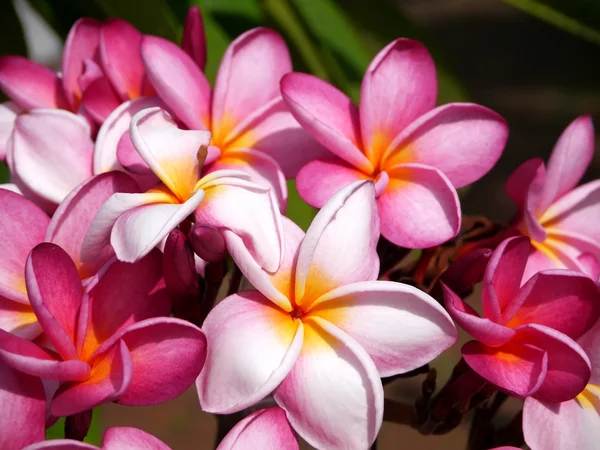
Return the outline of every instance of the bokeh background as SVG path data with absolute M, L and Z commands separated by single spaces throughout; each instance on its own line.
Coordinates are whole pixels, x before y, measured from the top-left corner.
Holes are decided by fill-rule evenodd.
M 518 164 L 534 156 L 547 157 L 561 131 L 578 115 L 589 113 L 600 128 L 600 1 L 594 0 L 180 0 L 0 0 L 0 54 L 21 54 L 58 69 L 63 40 L 74 21 L 81 16 L 125 18 L 145 33 L 159 35 L 179 42 L 185 12 L 191 4 L 201 7 L 206 25 L 209 57 L 206 73 L 213 80 L 222 54 L 229 42 L 242 32 L 257 26 L 273 27 L 284 36 L 290 46 L 296 70 L 310 72 L 329 80 L 357 101 L 362 74 L 371 59 L 385 44 L 398 37 L 411 37 L 423 41 L 434 55 L 440 78 L 440 102 L 467 101 L 483 104 L 504 116 L 510 124 L 510 137 L 505 152 L 496 167 L 484 178 L 465 191 L 462 199 L 464 213 L 483 215 L 497 221 L 507 221 L 514 211 L 504 192 L 505 180 Z M 195 393 L 191 390 L 177 399 L 155 407 L 137 408 L 108 405 L 97 410 L 88 441 L 97 444 L 107 426 L 138 426 L 159 437 L 176 450 L 213 449 L 216 420 L 200 411 Z M 378 449 L 464 449 L 468 423 L 445 436 L 423 437 L 406 426 L 384 423 Z M 406 401 L 415 400 L 423 377 L 397 381 L 386 387 L 388 396 Z M 289 214 L 304 227 L 309 223 L 314 212 L 293 195 Z M 433 364 L 439 369 L 441 383 L 446 379 L 459 356 L 458 345 Z M 507 422 L 519 407 L 519 402 L 511 401 L 502 409 L 499 420 Z M 599 152 L 585 176 L 586 180 L 597 178 L 600 172 Z M 60 437 L 60 423 L 49 431 L 49 437 Z M 6 168 L 0 165 L 0 181 L 7 180 Z

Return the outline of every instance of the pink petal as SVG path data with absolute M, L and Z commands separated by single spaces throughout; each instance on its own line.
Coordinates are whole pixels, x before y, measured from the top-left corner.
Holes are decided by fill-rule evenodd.
M 193 59 L 183 50 L 173 43 L 164 39 L 152 36 L 145 36 L 142 41 L 141 53 L 147 73 L 148 79 L 160 97 L 173 113 L 190 129 L 205 130 L 210 124 L 210 109 L 211 89 L 208 81 Z
M 560 403 L 544 402 L 531 397 L 526 399 L 523 409 L 523 431 L 526 443 L 533 449 L 558 450 L 569 448 L 580 450 L 595 450 L 600 440 L 600 418 L 595 405 L 588 405 L 584 407 L 575 399 Z
M 583 253 L 578 259 L 583 268 L 583 272 L 587 275 L 592 279 L 596 281 L 600 280 L 600 262 L 596 256 L 590 253 Z
M 492 250 L 488 248 L 477 248 L 461 256 L 449 266 L 447 270 L 442 275 L 440 281 L 453 291 L 459 294 L 465 294 L 474 286 L 482 281 L 487 264 L 492 253 Z
M 85 60 L 92 60 L 96 59 L 100 38 L 100 30 L 101 24 L 95 20 L 90 18 L 81 18 L 73 25 L 68 34 L 63 52 L 62 65 L 61 69 L 62 75 L 62 81 L 65 94 L 73 111 L 77 110 L 82 98 L 82 89 L 79 84 L 79 78 L 84 72 L 84 64 Z
M 185 308 L 192 309 L 201 294 L 198 276 L 196 271 L 192 246 L 182 231 L 175 229 L 168 236 L 165 241 L 163 252 L 164 256 L 163 261 L 163 271 L 166 288 L 173 297 L 177 304 L 185 304 Z M 223 242 L 220 234 L 215 230 L 217 237 Z M 167 311 L 166 315 L 171 311 Z
M 41 243 L 33 249 L 26 263 L 25 274 L 29 299 L 43 330 L 63 359 L 77 359 L 77 352 L 74 344 L 77 320 L 82 299 L 83 291 L 76 267 L 67 253 L 55 244 Z
M 517 339 L 523 342 L 546 351 L 548 362 L 546 375 L 540 389 L 533 394 L 537 399 L 553 402 L 561 402 L 569 400 L 575 397 L 584 389 L 590 378 L 591 368 L 589 359 L 582 348 L 567 336 L 551 328 L 534 324 L 517 327 Z
M 171 300 L 166 290 L 163 275 L 163 257 L 160 251 L 155 250 L 134 264 L 119 262 L 113 263 L 105 273 L 101 275 L 98 282 L 88 291 L 89 297 L 89 321 L 87 325 L 87 332 L 82 326 L 78 333 L 78 341 L 82 344 L 84 334 L 86 341 L 100 344 L 110 339 L 120 331 L 142 320 L 160 316 L 168 316 L 171 308 Z M 133 350 L 130 346 L 129 351 L 133 354 Z
M 203 332 L 198 327 L 185 321 L 173 318 L 157 318 L 139 321 L 124 331 L 120 341 L 125 343 L 130 352 L 133 364 L 133 376 L 131 382 L 123 394 L 119 396 L 118 402 L 122 404 L 140 406 L 158 404 L 175 398 L 180 395 L 192 385 L 202 369 L 206 356 L 206 338 Z
M 227 151 L 241 147 L 247 147 L 262 151 L 272 157 L 279 165 L 288 179 L 295 178 L 298 170 L 311 160 L 326 155 L 330 153 L 310 136 L 293 117 L 282 97 L 277 97 L 267 104 L 251 113 L 230 132 L 222 145 Z
M 224 259 L 227 251 L 225 241 L 223 235 L 215 228 L 199 224 L 192 226 L 188 235 L 188 239 L 196 255 L 206 261 L 211 262 L 218 262 Z
M 109 118 L 111 113 L 122 103 L 115 93 L 108 79 L 104 75 L 91 83 L 84 92 L 82 100 L 82 107 L 97 123 L 101 125 Z
M 103 440 L 103 450 L 170 450 L 170 448 L 160 440 L 148 433 L 139 429 L 131 427 L 114 427 L 106 430 Z
M 541 386 L 545 378 L 548 364 L 548 357 L 545 351 L 534 346 L 512 341 L 500 347 L 489 347 L 475 341 L 469 341 L 462 347 L 462 355 L 466 362 L 475 372 L 488 381 L 514 396 L 521 397 L 526 397 L 535 393 Z
M 283 77 L 281 84 L 281 90 L 283 97 L 295 118 L 309 134 L 330 151 L 350 164 L 367 173 L 372 172 L 373 166 L 361 151 L 359 112 L 357 108 L 345 94 L 324 81 L 312 75 L 293 73 Z
M 431 247 L 442 243 L 454 237 L 459 232 L 461 219 L 460 210 L 460 205 L 456 191 L 446 176 L 436 169 L 431 167 L 418 164 L 404 164 L 393 167 L 387 171 L 390 178 L 388 186 L 381 194 L 378 199 L 379 212 L 381 220 L 381 234 L 396 245 L 409 248 L 422 248 Z
M 291 371 L 275 392 L 275 400 L 284 409 L 289 420 L 295 430 L 313 447 L 332 449 L 368 449 L 375 439 L 381 426 L 383 410 L 383 390 L 377 369 L 363 348 L 350 337 L 336 327 L 317 317 L 312 317 L 304 320 L 305 335 L 302 350 Z
M 450 290 L 447 286 L 443 285 L 445 305 L 449 313 L 456 322 L 468 333 L 479 342 L 487 346 L 496 347 L 504 345 L 515 335 L 515 331 L 509 328 L 494 322 L 487 318 L 480 318 L 474 309 L 467 304 L 458 296 Z
M 229 150 L 221 157 L 210 166 L 208 173 L 220 170 L 240 170 L 248 174 L 250 181 L 259 185 L 270 188 L 276 196 L 280 210 L 284 213 L 287 206 L 287 186 L 285 177 L 276 161 L 265 153 L 250 149 L 238 149 L 234 150 Z
M 482 288 L 482 296 L 483 316 L 499 324 L 504 316 L 503 311 L 517 299 L 523 273 L 531 247 L 528 238 L 522 237 L 515 237 L 504 240 L 491 255 L 485 273 Z
M 281 217 L 275 196 L 269 189 L 241 179 L 240 175 L 245 176 L 244 172 L 224 171 L 218 171 L 205 176 L 198 185 L 198 189 L 205 190 L 205 199 L 195 213 L 196 223 L 210 226 L 222 230 L 229 230 L 243 239 L 248 249 L 259 265 L 269 272 L 276 272 L 282 260 L 282 232 Z
M 61 82 L 57 75 L 50 69 L 38 63 L 19 56 L 7 56 L 0 57 L 0 88 L 16 105 L 25 110 L 41 108 L 51 108 L 70 109 L 62 89 Z
M 25 446 L 43 440 L 45 436 L 46 401 L 43 386 L 39 378 L 19 373 L 7 365 L 0 362 L 0 403 L 2 407 L 0 411 L 0 447 L 4 450 L 20 450 Z
M 211 311 L 203 325 L 203 329 L 210 344 L 207 349 L 206 364 L 196 383 L 201 406 L 204 411 L 213 413 L 226 414 L 241 410 L 255 403 L 271 393 L 288 374 L 295 362 L 303 342 L 303 328 L 301 323 L 273 304 L 257 291 L 246 291 L 226 298 Z
M 439 303 L 423 292 L 411 286 L 393 282 L 379 281 L 368 281 L 350 284 L 334 290 L 326 294 L 310 307 L 310 314 L 324 319 L 338 327 L 358 342 L 366 351 L 375 364 L 381 377 L 386 377 L 407 372 L 430 362 L 457 341 L 458 335 L 451 319 Z
M 98 447 L 92 445 L 77 441 L 69 439 L 51 439 L 51 440 L 40 442 L 26 447 L 22 450 L 97 450 Z
M 32 202 L 20 195 L 4 189 L 0 189 L 0 234 L 0 253 L 2 257 L 2 263 L 0 267 L 0 295 L 23 304 L 28 304 L 25 285 L 24 270 L 29 253 L 34 246 L 43 241 L 46 228 L 50 220 L 48 216 Z
M 296 186 L 302 199 L 312 206 L 319 208 L 323 207 L 330 198 L 338 191 L 344 187 L 357 181 L 368 179 L 363 173 L 339 158 L 331 158 L 313 160 L 303 167 L 298 174 L 296 180 Z
M 594 129 L 590 115 L 585 115 L 579 117 L 569 124 L 557 141 L 547 165 L 547 174 L 540 200 L 538 207 L 538 212 L 543 213 L 554 201 L 570 191 L 577 185 L 591 162 L 594 155 Z
M 14 102 L 5 102 L 0 104 L 0 160 L 5 160 L 9 146 L 9 138 L 11 137 L 14 127 L 16 119 L 21 110 Z
M 379 236 L 379 225 L 373 183 L 365 181 L 360 181 L 346 187 L 333 196 L 315 217 L 298 251 L 295 275 L 295 302 L 305 310 L 322 295 L 338 287 L 361 281 L 368 281 L 376 279 L 379 271 L 379 260 L 376 249 Z
M 545 168 L 543 160 L 540 158 L 534 158 L 523 163 L 511 174 L 506 183 L 506 191 L 508 195 L 519 208 L 522 211 L 525 207 L 525 203 L 526 203 L 530 186 L 536 177 L 539 177 L 542 182 L 545 176 Z
M 293 307 L 290 301 L 294 295 L 293 277 L 298 249 L 304 237 L 304 233 L 294 222 L 282 216 L 283 242 L 283 256 L 281 264 L 276 272 L 270 273 L 261 268 L 249 252 L 241 238 L 226 229 L 224 236 L 229 251 L 234 261 L 251 284 L 266 297 L 285 311 L 292 311 Z
M 143 85 L 145 72 L 140 51 L 140 47 L 142 40 L 142 34 L 134 27 L 124 20 L 118 19 L 110 19 L 102 25 L 100 36 L 100 59 L 104 70 L 122 101 L 134 99 L 143 95 Z
M 78 85 L 81 91 L 85 91 L 89 87 L 91 83 L 105 76 L 103 71 L 95 59 L 84 59 L 82 62 L 82 71 L 78 77 Z
M 508 126 L 503 118 L 493 111 L 480 105 L 464 103 L 455 103 L 441 106 L 420 117 L 398 135 L 390 145 L 384 158 L 383 167 L 389 167 L 406 162 L 418 163 L 434 167 L 444 173 L 456 188 L 467 185 L 479 179 L 493 167 L 501 155 L 508 137 Z
M 157 107 L 141 111 L 132 118 L 130 129 L 131 139 L 139 154 L 158 177 L 180 200 L 185 201 L 196 188 L 196 183 L 199 181 L 202 161 L 199 161 L 199 151 L 209 146 L 211 135 L 208 131 L 186 130 L 179 129 L 167 112 Z
M 509 321 L 509 326 L 514 327 L 528 323 L 543 325 L 565 334 L 573 339 L 577 339 L 593 326 L 600 316 L 600 290 L 594 281 L 584 274 L 565 270 L 552 270 L 538 273 L 531 278 L 522 288 L 523 294 L 506 308 L 503 313 L 504 320 Z
M 17 118 L 13 138 L 13 161 L 11 165 L 11 171 L 15 172 L 23 183 L 40 197 L 55 203 L 60 203 L 72 189 L 92 175 L 92 163 L 93 143 L 90 137 L 90 128 L 85 120 L 69 112 L 57 110 L 36 110 Z
M 281 408 L 273 407 L 254 412 L 236 424 L 231 430 L 223 439 L 216 450 L 243 450 L 252 448 L 268 450 L 296 450 L 300 448 L 296 439 L 295 434 L 288 421 L 285 413 Z
M 60 246 L 71 256 L 77 267 L 81 278 L 86 278 L 93 275 L 108 259 L 114 255 L 114 251 L 109 246 L 101 252 L 104 258 L 98 257 L 95 265 L 84 265 L 80 258 L 83 241 L 94 218 L 99 209 L 116 192 L 132 193 L 139 192 L 139 188 L 133 179 L 123 172 L 110 172 L 94 176 L 80 185 L 69 194 L 56 210 L 46 232 L 46 241 L 55 243 Z
M 255 28 L 244 33 L 234 40 L 227 49 L 222 59 L 216 79 L 212 107 L 212 131 L 219 142 L 226 139 L 232 127 L 244 120 L 249 114 L 264 106 L 280 95 L 280 88 L 279 83 L 282 76 L 292 70 L 291 60 L 285 43 L 279 34 L 272 30 L 264 28 Z
M 25 304 L 5 298 L 0 295 L 0 329 L 4 330 L 10 333 L 28 340 L 32 340 L 42 333 L 42 331 L 34 312 L 29 304 Z
M 129 131 L 124 133 L 119 141 L 117 148 L 117 158 L 119 163 L 124 169 L 130 173 L 142 176 L 154 176 L 158 181 L 158 179 L 152 170 L 144 160 L 135 147 L 131 139 L 131 135 Z
M 95 144 L 93 168 L 95 174 L 113 170 L 122 169 L 117 158 L 117 147 L 124 133 L 128 132 L 132 117 L 138 112 L 147 108 L 163 105 L 162 101 L 156 97 L 144 97 L 131 101 L 125 102 L 112 112 L 109 117 L 105 120 L 98 133 Z
M 361 89 L 360 120 L 363 144 L 368 158 L 374 163 L 379 161 L 389 144 L 403 129 L 417 118 L 435 107 L 437 96 L 437 82 L 434 62 L 426 48 L 419 42 L 403 38 L 391 43 L 378 53 L 370 64 L 363 79 Z
M 95 360 L 90 375 L 84 381 L 77 383 L 63 384 L 53 399 L 50 408 L 51 414 L 58 417 L 71 415 L 88 410 L 98 405 L 117 400 L 126 390 L 132 380 L 134 363 L 125 343 L 121 340 L 107 352 Z
M 207 51 L 206 38 L 203 20 L 200 10 L 197 6 L 191 6 L 188 10 L 185 21 L 183 31 L 183 35 L 181 45 L 182 49 L 193 59 L 201 70 L 204 70 L 206 63 Z

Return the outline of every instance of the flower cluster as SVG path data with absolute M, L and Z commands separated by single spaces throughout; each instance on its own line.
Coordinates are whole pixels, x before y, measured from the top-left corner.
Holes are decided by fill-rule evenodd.
M 189 9 L 181 45 L 140 32 L 122 20 L 79 19 L 68 34 L 60 74 L 19 56 L 0 57 L 0 88 L 11 100 L 0 106 L 0 157 L 10 169 L 11 181 L 0 189 L 0 449 L 97 449 L 83 442 L 92 410 L 105 402 L 142 406 L 172 400 L 194 384 L 203 411 L 238 418 L 218 449 L 298 449 L 297 435 L 318 449 L 367 449 L 375 442 L 383 420 L 401 421 L 392 411 L 408 407 L 410 424 L 425 434 L 448 432 L 472 409 L 497 410 L 507 395 L 525 399 L 519 430 L 495 434 L 491 418 L 472 434 L 483 435 L 481 446 L 527 443 L 533 450 L 596 449 L 600 406 L 600 226 L 600 183 L 596 181 L 577 187 L 594 154 L 594 132 L 589 116 L 573 120 L 558 141 L 546 167 L 540 158 L 525 162 L 507 181 L 506 191 L 519 210 L 509 225 L 492 224 L 481 233 L 473 218 L 463 217 L 457 190 L 482 178 L 500 158 L 508 137 L 508 125 L 496 112 L 469 102 L 437 106 L 437 80 L 434 62 L 422 43 L 402 38 L 391 43 L 374 58 L 363 77 L 359 107 L 335 87 L 311 75 L 294 72 L 286 44 L 275 31 L 258 27 L 239 36 L 224 53 L 213 88 L 203 73 L 206 57 L 204 29 L 198 8 Z M 389 413 L 381 379 L 427 373 L 422 396 L 415 406 L 396 404 Z M 459 340 L 454 321 L 471 336 L 450 379 L 434 397 L 429 363 Z M 105 435 L 102 449 L 169 449 L 161 440 L 134 428 L 110 428 Z M 289 179 L 295 179 L 300 197 L 319 210 L 306 233 L 285 216 Z M 66 416 L 67 439 L 44 441 L 46 428 Z M 465 299 L 481 282 L 481 294 L 470 304 Z M 512 437 L 497 443 L 491 436 Z

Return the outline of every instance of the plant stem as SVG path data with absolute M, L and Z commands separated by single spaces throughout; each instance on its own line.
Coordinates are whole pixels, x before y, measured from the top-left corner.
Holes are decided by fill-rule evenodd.
M 74 415 L 66 416 L 64 428 L 65 439 L 70 439 L 79 441 L 83 441 L 87 435 L 92 421 L 93 409 L 88 410 Z

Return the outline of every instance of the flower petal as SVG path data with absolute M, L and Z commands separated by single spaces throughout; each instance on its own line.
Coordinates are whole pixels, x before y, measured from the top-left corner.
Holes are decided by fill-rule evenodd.
M 19 450 L 28 445 L 45 439 L 45 429 L 46 401 L 43 386 L 39 378 L 20 373 L 0 361 L 0 403 L 2 407 L 0 411 L 0 447 L 4 450 Z
M 196 383 L 201 406 L 204 411 L 213 413 L 226 414 L 241 410 L 257 402 L 272 392 L 289 372 L 297 358 L 303 339 L 303 328 L 301 322 L 292 318 L 289 314 L 274 305 L 257 291 L 246 291 L 228 297 L 217 305 L 209 314 L 203 325 L 203 329 L 210 344 L 207 349 L 206 364 Z
M 82 107 L 97 123 L 101 125 L 109 118 L 111 113 L 122 103 L 115 93 L 107 77 L 102 76 L 90 83 L 83 95 L 82 102 Z
M 43 243 L 35 247 L 30 254 L 25 267 L 25 274 L 29 299 L 33 309 L 45 333 L 64 360 L 78 358 L 75 346 L 75 335 L 78 316 L 83 294 L 83 289 L 75 265 L 67 253 L 55 244 Z
M 509 328 L 494 322 L 487 318 L 480 318 L 474 309 L 467 304 L 458 296 L 447 287 L 443 285 L 445 305 L 449 313 L 458 324 L 476 340 L 487 346 L 496 347 L 504 345 L 515 335 L 515 331 Z
M 209 147 L 211 133 L 204 131 L 179 129 L 167 112 L 159 108 L 150 108 L 137 113 L 132 119 L 130 129 L 131 139 L 135 147 L 143 159 L 164 184 L 183 201 L 189 197 L 200 177 L 201 165 L 198 155 L 202 148 Z
M 330 158 L 313 160 L 303 167 L 298 174 L 296 180 L 296 185 L 299 193 L 303 200 L 312 206 L 318 208 L 322 208 L 331 197 L 337 192 L 346 186 L 351 184 L 356 181 L 369 179 L 364 173 L 356 169 L 344 161 L 335 157 Z
M 286 412 L 288 418 L 294 429 L 313 447 L 332 449 L 368 449 L 375 439 L 381 426 L 383 411 L 383 390 L 377 369 L 363 348 L 350 337 L 327 321 L 314 317 L 304 320 L 305 336 L 302 350 L 291 371 L 275 392 L 275 400 Z
M 63 53 L 61 70 L 62 82 L 65 94 L 73 111 L 77 111 L 82 98 L 82 89 L 79 83 L 79 77 L 84 73 L 85 65 L 84 67 L 85 60 L 94 60 L 98 51 L 101 24 L 96 20 L 89 18 L 81 18 L 75 22 L 71 28 L 65 42 Z
M 494 384 L 504 391 L 518 397 L 526 397 L 535 393 L 541 386 L 545 378 L 548 364 L 548 357 L 545 351 L 534 346 L 517 342 L 511 340 L 506 344 L 500 347 L 488 347 L 476 341 L 467 342 L 462 348 L 462 356 L 470 367 L 478 374 L 489 382 Z
M 506 190 L 507 194 L 519 208 L 521 210 L 523 210 L 528 197 L 529 188 L 536 177 L 539 177 L 542 181 L 545 176 L 545 170 L 544 161 L 540 158 L 533 158 L 523 163 L 511 174 L 506 183 Z
M 95 265 L 86 265 L 81 262 L 81 251 L 84 239 L 93 220 L 100 207 L 115 193 L 135 193 L 140 191 L 136 182 L 126 174 L 121 172 L 109 172 L 92 177 L 73 190 L 61 203 L 54 214 L 46 232 L 46 241 L 55 243 L 60 246 L 70 255 L 78 269 L 82 279 L 93 275 L 115 253 L 109 245 L 101 253 L 105 258 L 98 257 Z
M 52 70 L 38 63 L 23 57 L 6 55 L 0 58 L 0 88 L 16 105 L 25 110 L 44 108 L 52 108 L 69 109 L 67 100 L 63 92 L 60 79 Z
M 201 70 L 191 57 L 183 50 L 173 43 L 164 39 L 152 36 L 144 36 L 141 47 L 141 53 L 147 73 L 148 79 L 160 97 L 172 112 L 190 129 L 201 130 L 207 129 L 210 124 L 210 107 L 211 91 L 210 84 Z
M 172 450 L 168 446 L 158 439 L 150 434 L 137 428 L 129 427 L 113 427 L 106 430 L 103 440 L 103 450 Z
M 280 81 L 282 76 L 292 70 L 291 60 L 285 43 L 279 34 L 272 30 L 264 28 L 255 28 L 242 34 L 229 45 L 221 61 L 215 82 L 214 94 L 212 108 L 212 129 L 216 139 L 220 142 L 224 140 L 233 127 L 247 117 L 250 113 L 267 104 L 272 100 L 280 95 Z
M 367 281 L 350 284 L 336 289 L 319 298 L 310 308 L 309 313 L 326 320 L 338 327 L 358 342 L 367 352 L 375 364 L 381 377 L 386 377 L 407 372 L 428 363 L 455 343 L 458 338 L 457 331 L 445 310 L 431 297 L 418 289 L 401 283 L 381 281 Z
M 103 68 L 115 89 L 123 101 L 134 99 L 143 95 L 143 85 L 145 73 L 144 66 L 140 52 L 140 47 L 142 40 L 142 34 L 134 27 L 126 21 L 119 19 L 110 19 L 102 25 L 100 36 L 100 59 Z
M 20 195 L 4 189 L 0 189 L 0 234 L 2 238 L 0 242 L 0 253 L 2 257 L 2 263 L 0 267 L 0 295 L 20 303 L 28 304 L 24 274 L 25 264 L 30 251 L 34 246 L 43 241 L 46 228 L 51 219 L 31 201 Z
M 553 150 L 547 165 L 546 178 L 538 206 L 538 212 L 543 213 L 554 201 L 570 191 L 577 185 L 591 162 L 594 155 L 594 129 L 590 115 L 585 115 L 579 117 L 569 124 L 559 138 Z
M 7 156 L 7 152 L 9 148 L 9 138 L 11 137 L 17 117 L 21 110 L 14 102 L 5 102 L 0 104 L 0 160 L 4 161 Z
M 265 409 L 257 411 L 249 415 L 235 425 L 223 439 L 216 450 L 243 450 L 251 448 L 287 450 L 299 450 L 299 445 L 294 432 L 289 423 L 286 417 L 285 411 L 277 407 Z
M 417 118 L 435 107 L 437 99 L 437 82 L 434 62 L 426 48 L 419 42 L 405 38 L 395 40 L 378 53 L 368 67 L 363 79 L 361 89 L 360 120 L 362 139 L 366 154 L 370 161 L 374 163 L 378 162 L 391 142 L 403 129 Z
M 30 305 L 11 300 L 0 296 L 0 329 L 4 330 L 10 333 L 28 340 L 32 340 L 42 333 L 42 331 L 34 312 Z
M 206 38 L 203 20 L 200 10 L 197 6 L 191 6 L 188 10 L 183 29 L 183 33 L 181 45 L 182 49 L 193 59 L 201 70 L 204 70 L 206 64 L 207 50 Z
M 295 302 L 305 310 L 322 295 L 338 287 L 361 281 L 368 281 L 376 279 L 379 271 L 379 260 L 376 249 L 379 236 L 379 222 L 376 205 L 374 188 L 372 182 L 360 181 L 346 187 L 333 196 L 314 219 L 299 249 L 295 277 Z
M 396 245 L 409 248 L 426 248 L 440 244 L 454 237 L 459 232 L 461 217 L 459 200 L 455 189 L 447 178 L 441 172 L 434 168 L 417 164 L 403 164 L 387 170 L 390 179 L 388 185 L 378 198 L 378 204 L 381 221 L 381 234 Z
M 373 166 L 361 151 L 359 112 L 357 108 L 345 94 L 326 82 L 312 75 L 296 73 L 292 73 L 283 78 L 281 84 L 281 90 L 283 97 L 295 118 L 309 134 L 331 152 L 362 171 L 369 173 L 373 170 Z
M 72 189 L 92 175 L 93 142 L 90 137 L 90 129 L 88 123 L 80 117 L 66 111 L 56 110 L 36 110 L 17 118 L 13 138 L 13 158 L 11 169 L 27 187 L 43 198 L 55 203 L 60 203 Z
M 99 447 L 70 439 L 51 439 L 51 440 L 39 442 L 35 444 L 23 448 L 23 450 L 97 450 Z
M 480 105 L 465 103 L 453 103 L 439 107 L 422 116 L 399 134 L 390 145 L 384 157 L 383 168 L 405 163 L 414 162 L 434 167 L 444 173 L 456 188 L 467 185 L 479 179 L 493 167 L 501 155 L 508 137 L 508 126 L 504 119 L 493 111 Z

